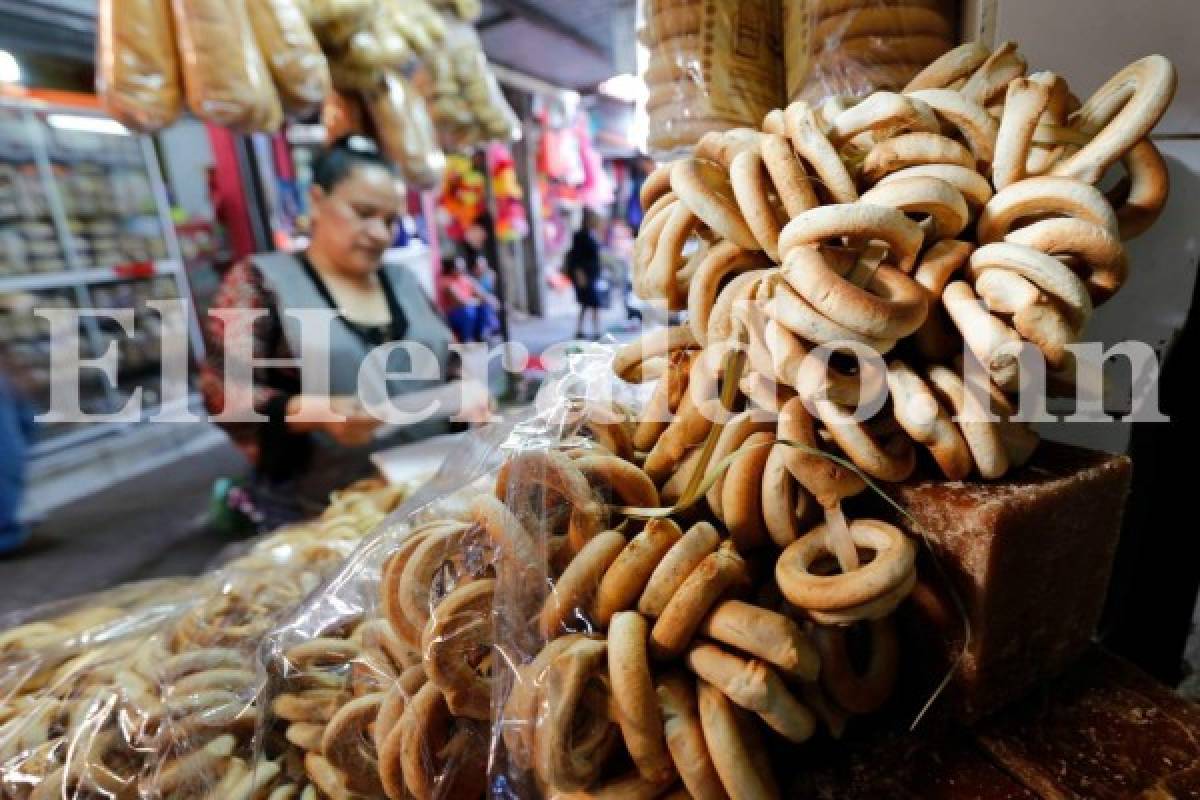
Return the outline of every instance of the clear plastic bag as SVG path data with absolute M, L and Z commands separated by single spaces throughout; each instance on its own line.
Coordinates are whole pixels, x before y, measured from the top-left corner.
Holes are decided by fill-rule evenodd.
M 364 102 L 385 155 L 398 165 L 406 181 L 419 189 L 430 189 L 440 184 L 445 165 L 445 157 L 438 145 L 435 131 L 423 98 L 398 74 L 390 72 L 385 75 L 382 85 L 364 95 Z
M 784 4 L 784 34 L 788 49 L 787 98 L 818 102 L 836 96 L 864 96 L 876 90 L 900 90 L 926 66 L 957 44 L 957 3 L 951 0 L 912 3 L 890 0 L 787 0 Z M 812 43 L 806 54 L 800 51 L 799 42 Z
M 183 87 L 171 16 L 170 0 L 101 0 L 97 14 L 97 90 L 110 116 L 135 130 L 151 133 L 170 125 L 181 113 L 183 105 Z
M 255 40 L 245 4 L 239 0 L 172 0 L 177 38 L 189 107 L 198 117 L 217 125 L 243 132 L 274 132 L 283 122 L 283 109 L 266 64 Z
M 259 0 L 246 6 L 257 44 L 266 61 L 285 111 L 296 116 L 307 116 L 320 108 L 331 87 L 331 79 L 327 62 L 318 42 L 295 0 Z
M 758 127 L 767 111 L 782 105 L 784 84 L 780 5 L 766 0 L 702 0 L 696 3 L 682 3 L 677 0 L 643 0 L 639 3 L 638 39 L 649 51 L 649 60 L 643 76 L 648 89 L 647 112 L 649 116 L 648 148 L 656 158 L 663 158 L 693 146 L 705 132 L 741 127 Z

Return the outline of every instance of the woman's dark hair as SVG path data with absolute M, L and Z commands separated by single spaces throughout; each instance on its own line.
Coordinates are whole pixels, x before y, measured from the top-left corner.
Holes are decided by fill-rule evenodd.
M 331 192 L 341 183 L 349 177 L 354 170 L 363 167 L 378 167 L 394 173 L 395 168 L 391 161 L 383 156 L 373 141 L 361 135 L 349 135 L 336 141 L 318 155 L 313 164 L 313 183 L 327 192 Z

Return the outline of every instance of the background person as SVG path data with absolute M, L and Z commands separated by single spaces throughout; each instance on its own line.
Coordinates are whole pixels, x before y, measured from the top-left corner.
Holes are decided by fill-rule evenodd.
M 451 334 L 411 273 L 402 266 L 382 263 L 405 208 L 405 197 L 391 165 L 359 136 L 333 145 L 315 160 L 310 201 L 312 212 L 311 244 L 305 252 L 258 254 L 232 267 L 215 298 L 213 308 L 266 310 L 247 331 L 227 331 L 221 319 L 208 318 L 208 359 L 201 372 L 201 385 L 207 407 L 215 415 L 224 410 L 236 387 L 225 386 L 226 337 L 249 336 L 254 358 L 290 359 L 301 352 L 300 321 L 286 312 L 299 309 L 330 309 L 338 314 L 330 329 L 329 373 L 332 398 L 305 398 L 299 371 L 293 368 L 255 369 L 251 408 L 268 419 L 264 422 L 219 422 L 249 459 L 255 470 L 249 489 L 256 512 L 253 516 L 262 530 L 314 513 L 325 505 L 330 491 L 374 472 L 368 455 L 378 449 L 444 432 L 450 427 L 445 419 L 434 419 L 397 429 L 384 439 L 376 435 L 381 422 L 366 412 L 357 398 L 360 367 L 373 349 L 385 343 L 404 340 L 420 344 L 435 354 L 441 370 L 437 381 L 384 381 L 380 371 L 378 384 L 392 397 L 444 384 Z M 317 419 L 312 416 L 313 399 L 330 405 L 344 421 Z M 409 369 L 406 353 L 394 353 L 388 367 L 394 372 Z
M 466 258 L 461 255 L 443 259 L 442 274 L 439 279 L 439 302 L 451 329 L 460 342 L 486 342 L 488 337 L 488 311 L 492 311 L 489 319 L 495 320 L 495 313 L 491 307 L 496 301 L 492 295 L 483 289 L 474 277 L 468 272 Z
M 599 310 L 603 306 L 608 287 L 604 284 L 600 253 L 600 234 L 603 224 L 602 219 L 590 210 L 584 210 L 582 223 L 574 235 L 570 247 L 564 257 L 563 268 L 570 278 L 574 287 L 577 301 L 580 307 L 575 336 L 579 339 L 584 338 L 585 316 L 591 316 L 593 338 L 599 338 L 602 332 L 600 327 Z

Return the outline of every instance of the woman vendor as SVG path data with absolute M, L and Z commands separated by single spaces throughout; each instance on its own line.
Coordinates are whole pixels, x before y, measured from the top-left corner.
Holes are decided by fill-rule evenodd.
M 315 513 L 327 504 L 329 492 L 372 473 L 369 455 L 376 450 L 448 431 L 447 415 L 396 428 L 384 437 L 379 419 L 367 413 L 358 395 L 362 365 L 377 372 L 375 384 L 392 397 L 446 385 L 446 366 L 452 336 L 416 279 L 403 265 L 384 264 L 383 255 L 392 242 L 406 202 L 391 165 L 359 137 L 335 143 L 314 162 L 311 196 L 311 245 L 300 254 L 272 253 L 253 256 L 230 269 L 214 302 L 214 309 L 266 310 L 243 335 L 216 314 L 207 319 L 208 358 L 200 379 L 209 412 L 229 416 L 229 405 L 249 404 L 266 422 L 218 421 L 255 466 L 249 493 L 251 516 L 262 530 Z M 335 312 L 328 329 L 329 397 L 304 397 L 300 371 L 294 367 L 254 368 L 252 391 L 226 385 L 226 361 L 232 360 L 235 346 L 249 349 L 254 359 L 292 359 L 302 353 L 300 323 L 293 311 L 315 309 Z M 439 367 L 437 380 L 393 380 L 367 355 L 383 344 L 401 341 L 415 343 L 433 353 Z M 387 365 L 393 374 L 415 367 L 402 352 L 393 352 Z M 318 406 L 335 409 L 337 415 L 316 417 L 304 410 Z M 233 344 L 241 334 L 253 341 Z

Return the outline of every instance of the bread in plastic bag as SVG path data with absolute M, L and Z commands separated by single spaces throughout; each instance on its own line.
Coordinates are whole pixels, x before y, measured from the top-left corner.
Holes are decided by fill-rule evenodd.
M 646 107 L 649 117 L 648 148 L 657 157 L 692 146 L 705 132 L 746 126 L 757 127 L 765 113 L 782 104 L 784 78 L 779 4 L 765 0 L 701 0 L 695 3 L 682 3 L 677 0 L 643 0 L 639 5 L 638 39 L 649 49 L 649 63 L 643 75 L 649 93 Z
M 320 108 L 332 86 L 327 61 L 313 32 L 295 0 L 255 0 L 246 6 L 257 44 L 264 57 L 285 111 L 296 116 L 307 116 Z
M 97 89 L 108 113 L 115 119 L 134 130 L 150 133 L 170 125 L 181 113 L 183 105 L 183 87 L 170 10 L 170 0 L 100 0 L 97 13 Z
M 172 0 L 176 29 L 189 107 L 198 117 L 217 125 L 243 132 L 269 132 L 277 130 L 283 122 L 283 110 L 266 64 L 257 46 L 244 3 L 240 0 Z
M 302 10 L 322 44 L 328 49 L 335 50 L 342 47 L 356 33 L 368 25 L 377 5 L 371 0 L 303 0 L 304 5 Z
M 957 41 L 956 4 L 950 0 L 932 0 L 915 4 L 898 0 L 813 0 L 806 2 L 788 0 L 784 5 L 784 30 L 789 59 L 788 70 L 787 90 L 789 98 L 819 102 L 834 96 L 863 96 L 877 90 L 897 90 L 903 88 L 922 69 L 955 46 Z M 794 44 L 801 41 L 812 42 L 806 57 L 801 55 Z
M 424 101 L 399 74 L 388 72 L 381 85 L 364 95 L 364 102 L 384 154 L 399 167 L 406 181 L 422 189 L 428 189 L 439 185 L 445 166 L 445 157 L 438 145 L 434 128 Z

